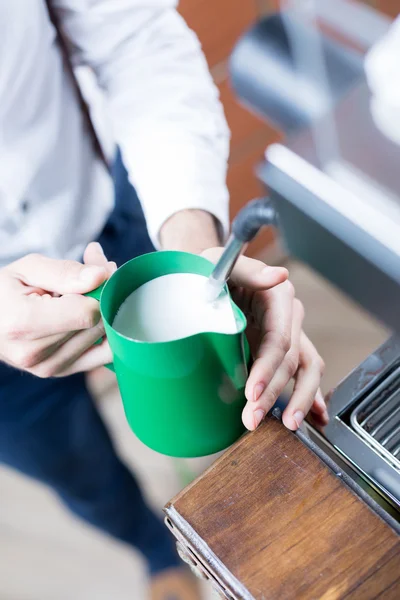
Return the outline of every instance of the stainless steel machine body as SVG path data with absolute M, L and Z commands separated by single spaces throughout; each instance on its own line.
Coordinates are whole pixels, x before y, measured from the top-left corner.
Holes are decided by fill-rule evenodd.
M 239 43 L 233 54 L 231 69 L 234 88 L 244 103 L 285 131 L 287 141 L 267 147 L 264 161 L 258 168 L 259 177 L 265 183 L 278 216 L 280 230 L 289 253 L 311 266 L 385 324 L 393 333 L 386 343 L 369 357 L 333 390 L 329 403 L 330 424 L 321 431 L 307 425 L 307 435 L 329 455 L 394 518 L 400 522 L 400 147 L 385 135 L 374 120 L 371 94 L 362 70 L 362 54 L 358 57 L 330 42 L 319 44 L 330 57 L 325 63 L 327 88 L 321 91 L 312 75 L 299 73 L 292 54 L 291 33 L 296 27 L 292 22 L 287 30 L 287 17 L 276 16 L 256 25 Z M 304 85 L 317 90 L 315 97 L 319 99 L 312 112 L 300 93 Z M 386 26 L 379 15 L 369 11 L 371 37 L 365 47 L 372 44 L 374 26 L 382 33 Z M 306 39 L 308 34 L 300 24 L 300 39 Z M 298 86 L 298 102 L 291 86 Z M 289 87 L 292 96 L 282 98 Z M 274 81 L 270 83 L 271 68 L 274 73 Z M 253 55 L 255 68 L 249 67 Z M 364 38 L 361 31 L 357 42 Z M 321 139 L 325 149 L 321 153 Z M 357 32 L 357 22 L 352 27 Z

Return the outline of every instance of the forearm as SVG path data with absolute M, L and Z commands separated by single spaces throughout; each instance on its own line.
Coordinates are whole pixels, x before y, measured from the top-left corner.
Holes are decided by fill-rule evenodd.
M 193 253 L 200 253 L 205 249 L 221 245 L 222 241 L 216 219 L 209 213 L 202 210 L 189 209 L 177 212 L 165 222 L 161 229 L 160 236 L 161 245 L 163 249 L 185 251 Z

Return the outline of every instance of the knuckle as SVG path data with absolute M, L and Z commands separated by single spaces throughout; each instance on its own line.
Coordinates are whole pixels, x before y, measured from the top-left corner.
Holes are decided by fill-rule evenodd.
M 285 363 L 287 371 L 290 377 L 293 377 L 297 371 L 299 362 L 298 357 L 295 353 L 289 352 L 288 352 L 285 358 Z
M 77 324 L 79 329 L 90 329 L 98 324 L 100 319 L 100 313 L 99 304 L 96 300 L 89 298 L 85 298 L 85 303 L 84 307 L 79 316 Z
M 277 401 L 280 394 L 280 390 L 276 389 L 274 386 L 269 386 L 263 397 L 263 401 L 261 404 L 266 411 L 268 411 L 275 403 Z
M 14 322 L 8 322 L 4 327 L 4 332 L 5 338 L 9 341 L 17 341 L 22 339 L 25 337 L 25 333 L 21 328 L 20 323 Z
M 276 346 L 279 350 L 285 354 L 286 354 L 290 351 L 291 347 L 291 336 L 290 332 L 279 332 L 281 333 L 277 334 L 274 341 Z
M 252 382 L 261 381 L 266 380 L 271 381 L 274 375 L 276 370 L 270 362 L 266 363 L 266 362 L 262 356 L 256 358 L 252 366 L 248 382 L 252 377 Z
M 96 334 L 99 335 L 104 335 L 105 333 L 105 328 L 104 324 L 102 320 L 101 320 L 95 325 L 94 329 Z
M 78 329 L 82 330 L 89 329 L 90 329 L 96 325 L 94 317 L 91 313 L 86 313 L 80 316 L 78 323 Z
M 33 367 L 37 364 L 40 359 L 39 353 L 34 349 L 27 348 L 24 346 L 14 348 L 11 354 L 11 358 L 14 364 L 19 368 L 25 370 L 29 369 Z
M 54 364 L 44 362 L 35 366 L 30 371 L 32 374 L 42 379 L 47 379 L 55 376 L 57 371 L 57 369 Z
M 25 308 L 23 310 L 12 316 L 10 316 L 4 326 L 4 333 L 6 338 L 10 341 L 17 341 L 29 338 L 32 331 L 32 324 L 33 322 Z
M 312 358 L 313 359 L 309 362 L 311 363 L 310 365 L 312 369 L 316 371 L 322 376 L 324 372 L 325 368 L 325 364 L 322 358 L 317 354 Z

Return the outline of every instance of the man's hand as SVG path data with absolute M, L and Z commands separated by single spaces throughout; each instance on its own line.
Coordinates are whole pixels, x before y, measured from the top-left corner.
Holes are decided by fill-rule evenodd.
M 317 351 L 302 329 L 304 310 L 299 300 L 295 298 L 293 285 L 287 280 L 288 274 L 287 270 L 282 268 L 266 267 L 263 262 L 241 256 L 233 271 L 229 283 L 233 299 L 246 315 L 248 322 L 247 334 L 254 360 L 245 390 L 247 401 L 242 417 L 244 425 L 251 431 L 256 428 L 292 378 L 295 382 L 293 394 L 283 414 L 283 422 L 290 430 L 297 430 L 310 409 L 316 422 L 323 425 L 327 423 L 328 417 L 326 406 L 319 388 L 324 367 L 323 362 Z M 205 251 L 202 255 L 213 262 L 217 261 L 223 250 L 216 248 Z
M 51 259 L 35 254 L 28 255 L 0 270 L 1 313 L 0 318 L 0 358 L 6 363 L 41 377 L 61 376 L 94 368 L 111 361 L 111 354 L 106 341 L 92 349 L 93 344 L 104 335 L 104 328 L 100 318 L 99 303 L 94 299 L 81 295 L 96 288 L 107 279 L 116 268 L 115 263 L 109 263 L 105 257 L 99 244 L 91 243 L 85 253 L 85 265 L 72 261 L 64 261 Z

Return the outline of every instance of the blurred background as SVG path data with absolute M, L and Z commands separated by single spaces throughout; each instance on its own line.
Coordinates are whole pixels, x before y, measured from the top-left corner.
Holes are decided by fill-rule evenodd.
M 48 490 L 0 466 L 0 600 L 145 600 L 145 574 L 141 560 L 129 550 L 87 527 L 68 514 Z M 190 26 L 198 34 L 215 81 L 218 86 L 232 135 L 228 182 L 231 198 L 232 217 L 251 198 L 264 192 L 254 173 L 255 164 L 263 157 L 266 146 L 280 139 L 280 133 L 242 108 L 236 101 L 229 87 L 227 62 L 234 43 L 243 32 L 262 15 L 277 9 L 280 2 L 271 0 L 180 0 L 180 11 Z M 306 307 L 305 328 L 326 362 L 325 393 L 333 386 L 388 336 L 384 328 L 306 267 L 288 259 L 278 240 L 270 234 L 261 234 L 249 249 L 249 254 L 272 264 L 286 263 L 298 295 Z M 113 376 L 103 370 L 91 375 L 91 382 L 102 412 L 114 435 L 115 441 L 126 461 L 138 474 L 154 506 L 159 509 L 196 474 L 202 472 L 214 457 L 205 460 L 175 461 L 157 454 L 146 448 L 133 436 L 126 423 Z M 398 14 L 400 6 L 396 0 L 371 0 L 368 4 L 392 17 Z M 209 598 L 211 593 L 205 587 L 204 598 Z

